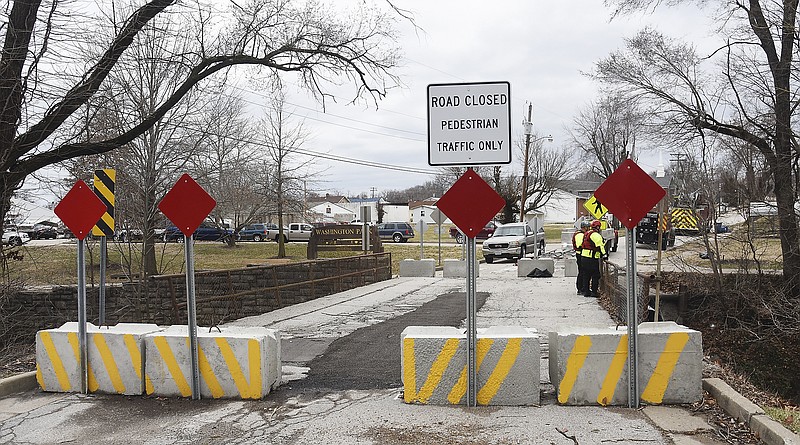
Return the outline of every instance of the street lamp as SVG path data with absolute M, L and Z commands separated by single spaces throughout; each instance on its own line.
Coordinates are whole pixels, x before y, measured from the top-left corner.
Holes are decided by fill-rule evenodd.
M 529 165 L 529 154 L 531 142 L 537 142 L 543 140 L 553 141 L 553 137 L 550 135 L 539 137 L 531 141 L 532 129 L 533 126 L 531 120 L 532 108 L 532 104 L 529 104 L 528 113 L 528 118 L 522 122 L 524 128 L 525 140 L 524 165 L 524 170 L 521 195 L 520 208 L 520 222 L 525 222 L 525 205 L 527 200 Z

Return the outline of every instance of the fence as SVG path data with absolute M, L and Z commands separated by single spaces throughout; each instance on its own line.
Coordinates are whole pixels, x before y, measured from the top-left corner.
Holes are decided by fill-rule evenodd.
M 196 307 L 198 324 L 209 326 L 239 318 L 259 314 L 391 278 L 391 253 L 381 253 L 267 266 L 256 266 L 229 270 L 199 271 L 195 273 Z M 150 276 L 145 282 L 108 286 L 106 290 L 106 323 L 132 322 L 155 323 L 160 325 L 187 324 L 185 275 Z M 0 350 L 10 343 L 30 338 L 36 331 L 59 326 L 67 321 L 75 321 L 77 312 L 77 286 L 55 286 L 51 288 L 6 289 L 0 296 L 0 330 L 4 335 L 0 339 Z M 87 292 L 87 319 L 95 324 L 98 317 L 98 288 L 89 288 Z
M 604 301 L 606 309 L 615 321 L 620 324 L 627 324 L 627 269 L 609 262 L 603 262 L 601 281 L 601 294 L 608 296 L 608 300 Z M 637 281 L 636 297 L 638 304 L 638 323 L 648 320 L 648 306 L 650 298 L 650 287 L 655 277 L 646 274 L 637 273 Z

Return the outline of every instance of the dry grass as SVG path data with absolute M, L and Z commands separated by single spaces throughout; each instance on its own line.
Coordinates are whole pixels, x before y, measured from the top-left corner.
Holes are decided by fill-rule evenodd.
M 7 259 L 6 280 L 27 286 L 68 285 L 77 283 L 77 247 L 75 243 L 49 246 L 27 246 L 4 250 Z M 286 259 L 277 259 L 278 244 L 273 242 L 241 242 L 232 247 L 216 242 L 196 242 L 194 247 L 195 271 L 236 268 L 256 264 L 269 264 L 306 261 L 306 243 L 286 243 Z M 138 277 L 141 271 L 141 243 L 125 244 L 109 243 L 107 270 L 107 282 L 129 281 L 131 276 Z M 183 244 L 171 243 L 158 243 L 155 249 L 160 272 L 165 274 L 182 273 L 185 269 Z M 392 253 L 392 266 L 394 275 L 398 272 L 400 260 L 407 258 L 420 259 L 419 244 L 410 241 L 406 243 L 384 243 L 385 250 Z M 86 252 L 87 283 L 96 283 L 99 279 L 99 264 L 100 260 L 99 243 L 89 242 Z M 448 237 L 449 244 L 442 244 L 442 259 L 461 258 L 461 247 L 452 244 Z M 426 244 L 424 250 L 425 258 L 432 258 L 438 261 L 438 245 Z M 358 252 L 324 252 L 321 257 L 348 256 Z

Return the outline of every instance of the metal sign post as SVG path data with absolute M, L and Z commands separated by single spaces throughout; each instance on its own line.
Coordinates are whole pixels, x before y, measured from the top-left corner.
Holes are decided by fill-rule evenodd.
M 106 283 L 107 244 L 107 237 L 103 236 L 100 242 L 100 266 L 99 289 L 99 326 L 105 326 L 105 321 Z
M 438 263 L 436 264 L 442 265 L 441 254 L 441 246 L 442 224 L 447 220 L 447 216 L 437 208 L 432 211 L 430 216 L 437 225 L 438 227 L 437 231 L 438 237 Z
M 81 390 L 81 394 L 87 394 L 88 390 L 88 365 L 86 319 L 86 283 L 85 260 L 85 241 L 81 238 L 78 242 L 78 256 L 77 260 L 78 272 L 78 286 L 77 290 L 78 306 L 78 332 Z
M 193 236 L 184 235 L 184 239 L 186 268 L 186 284 L 188 325 L 190 345 L 192 381 L 192 400 L 200 400 L 200 382 L 198 352 L 198 346 L 196 316 L 195 295 L 194 267 Z
M 426 229 L 426 223 L 421 218 L 418 223 L 418 231 L 420 235 L 420 260 L 424 259 L 424 233 Z
M 184 241 L 186 269 L 186 282 L 188 331 L 191 360 L 192 384 L 192 400 L 200 400 L 200 379 L 198 361 L 198 345 L 196 320 L 194 268 L 193 233 L 216 205 L 216 201 L 198 184 L 187 174 L 183 174 L 157 206 L 181 231 L 184 235 Z
M 467 346 L 468 366 L 467 381 L 468 395 L 467 406 L 472 407 L 477 406 L 476 395 L 477 382 L 476 351 L 476 275 L 475 265 L 476 255 L 476 245 L 474 236 L 466 239 L 467 251 L 467 280 L 466 284 L 467 304 L 467 329 L 466 333 L 467 337 Z
M 78 286 L 77 290 L 78 304 L 78 357 L 81 376 L 81 393 L 86 394 L 88 390 L 88 365 L 86 319 L 86 289 L 85 266 L 85 239 L 94 225 L 105 211 L 105 205 L 89 188 L 84 181 L 78 180 L 54 209 L 55 213 L 73 233 L 77 239 L 78 253 L 77 263 L 78 269 Z
M 639 408 L 638 361 L 638 312 L 636 278 L 636 248 L 635 227 L 627 231 L 626 237 L 627 251 L 626 261 L 627 279 L 627 314 L 628 336 L 628 365 L 629 373 L 628 404 L 629 408 Z

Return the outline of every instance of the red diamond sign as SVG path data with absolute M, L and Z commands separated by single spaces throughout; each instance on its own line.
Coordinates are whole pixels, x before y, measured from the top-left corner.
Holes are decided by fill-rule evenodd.
M 505 205 L 503 198 L 472 169 L 468 169 L 436 203 L 437 208 L 441 211 L 469 238 L 474 238 L 482 229 Z
M 633 229 L 638 223 L 666 194 L 664 189 L 632 160 L 626 159 L 600 186 L 594 193 L 595 198 L 611 211 L 627 229 Z
M 187 174 L 183 174 L 169 192 L 165 195 L 158 206 L 162 213 L 186 236 L 191 236 L 216 205 L 216 201 L 196 182 Z
M 83 180 L 78 180 L 55 208 L 54 212 L 79 240 L 84 240 L 94 226 L 106 211 L 106 205 L 98 198 L 90 187 Z

